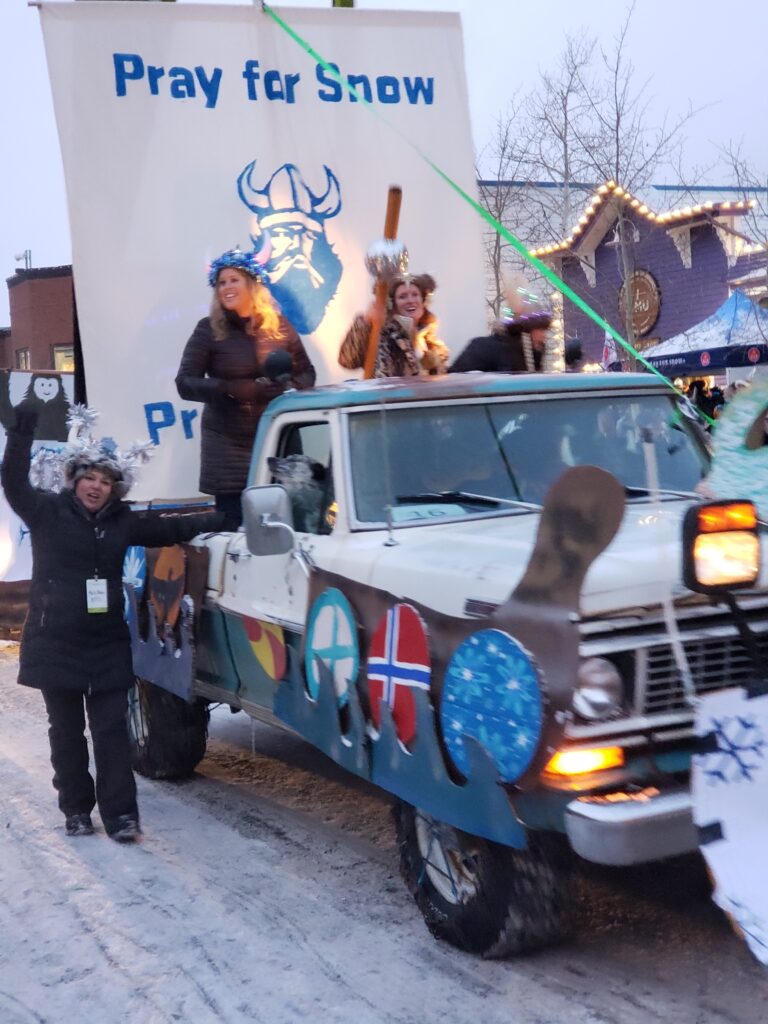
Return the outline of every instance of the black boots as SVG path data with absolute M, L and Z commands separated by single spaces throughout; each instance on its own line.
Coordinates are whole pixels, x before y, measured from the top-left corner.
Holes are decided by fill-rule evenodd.
M 75 837 L 79 836 L 92 835 L 94 830 L 91 818 L 88 813 L 82 813 L 67 816 L 65 823 L 65 831 L 67 836 Z
M 104 822 L 107 835 L 111 838 L 119 842 L 134 842 L 141 834 L 138 818 L 132 815 L 121 815 L 113 819 L 108 819 Z

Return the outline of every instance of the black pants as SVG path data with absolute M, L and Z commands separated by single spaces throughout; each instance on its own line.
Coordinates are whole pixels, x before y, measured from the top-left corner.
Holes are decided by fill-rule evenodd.
M 97 802 L 103 822 L 124 815 L 138 816 L 135 779 L 132 770 L 126 715 L 127 711 L 127 692 L 121 689 L 87 695 L 79 691 L 46 689 L 43 693 L 50 726 L 49 733 L 52 766 L 54 770 L 53 785 L 58 792 L 59 807 L 66 816 L 91 812 Z M 91 733 L 96 771 L 96 785 L 89 771 L 89 755 L 85 734 L 85 708 Z

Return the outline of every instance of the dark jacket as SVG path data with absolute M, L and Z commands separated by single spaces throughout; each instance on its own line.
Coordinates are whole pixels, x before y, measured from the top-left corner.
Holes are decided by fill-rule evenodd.
M 315 372 L 299 337 L 288 322 L 282 316 L 280 336 L 273 339 L 246 333 L 246 321 L 233 313 L 226 312 L 230 333 L 221 341 L 215 340 L 209 317 L 200 321 L 186 344 L 176 379 L 177 390 L 182 399 L 205 403 L 201 426 L 201 458 L 200 491 L 214 495 L 240 493 L 245 487 L 258 422 L 267 404 L 289 386 L 301 389 L 313 387 L 315 380 Z M 288 385 L 257 379 L 264 377 L 264 360 L 275 349 L 285 349 L 293 359 L 293 376 Z
M 525 357 L 522 335 L 519 330 L 502 325 L 493 334 L 472 339 L 450 367 L 448 372 L 463 372 L 475 370 L 490 372 L 525 372 L 529 370 Z M 534 369 L 541 370 L 543 355 L 540 351 L 533 349 Z
M 124 619 L 123 564 L 126 549 L 131 545 L 160 547 L 188 540 L 202 532 L 221 528 L 225 516 L 219 513 L 146 519 L 123 502 L 112 500 L 93 517 L 69 489 L 58 494 L 33 488 L 28 480 L 32 432 L 14 428 L 9 431 L 0 477 L 8 502 L 30 529 L 33 560 L 29 605 L 21 642 L 19 683 L 38 688 L 67 689 L 94 692 L 130 687 L 134 681 L 129 635 Z M 107 613 L 88 613 L 86 599 L 86 580 L 95 576 L 107 580 L 108 608 Z

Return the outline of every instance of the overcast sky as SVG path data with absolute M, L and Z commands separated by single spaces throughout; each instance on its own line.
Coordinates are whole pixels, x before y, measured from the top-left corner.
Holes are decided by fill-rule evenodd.
M 688 165 L 709 165 L 716 158 L 718 145 L 740 141 L 755 170 L 768 177 L 768 137 L 764 122 L 766 0 L 744 0 L 734 9 L 710 0 L 638 0 L 627 44 L 639 86 L 648 79 L 652 115 L 661 120 L 667 111 L 672 116 L 687 109 L 689 99 L 695 108 L 706 108 L 686 128 Z M 15 254 L 30 249 L 34 267 L 70 263 L 71 256 L 63 177 L 37 10 L 22 0 L 0 0 L 0 123 L 2 146 L 0 161 L 0 270 L 3 280 L 16 270 Z M 356 0 L 360 9 L 459 10 L 463 18 L 468 85 L 476 146 L 480 148 L 489 140 L 495 119 L 513 95 L 535 86 L 540 72 L 552 66 L 562 46 L 564 35 L 586 29 L 609 48 L 629 6 L 620 0 L 438 0 Z M 328 7 L 331 0 L 283 0 L 279 7 Z M 7 290 L 0 284 L 0 326 L 8 325 Z M 713 172 L 716 185 L 726 180 L 723 172 Z

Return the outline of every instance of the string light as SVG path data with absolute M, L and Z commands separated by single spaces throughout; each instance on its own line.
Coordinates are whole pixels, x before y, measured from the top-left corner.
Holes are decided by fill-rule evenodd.
M 610 196 L 614 196 L 631 206 L 638 213 L 653 224 L 665 224 L 686 219 L 700 214 L 705 211 L 715 213 L 751 209 L 757 204 L 753 198 L 747 201 L 727 201 L 715 202 L 711 201 L 670 211 L 656 213 L 613 180 L 609 180 L 597 188 L 583 214 L 568 236 L 559 242 L 529 250 L 532 255 L 538 257 L 560 252 L 569 248 L 586 229 L 594 217 L 598 209 Z M 761 251 L 759 247 L 748 251 Z

